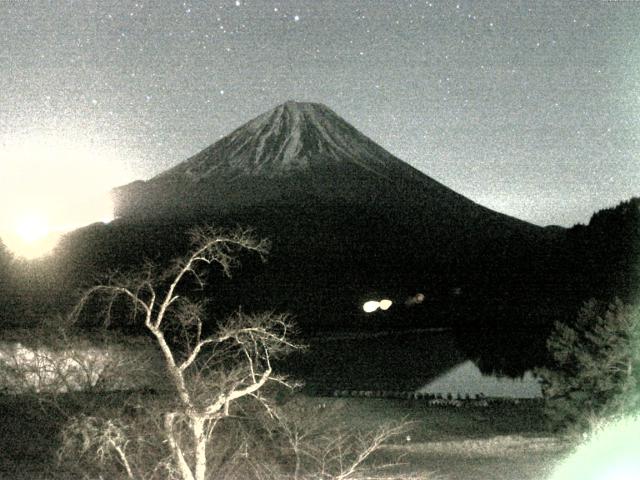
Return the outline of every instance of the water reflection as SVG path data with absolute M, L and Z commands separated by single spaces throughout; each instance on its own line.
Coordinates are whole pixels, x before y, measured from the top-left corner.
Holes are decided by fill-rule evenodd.
M 386 390 L 423 391 L 427 393 L 474 395 L 482 393 L 487 396 L 531 398 L 540 396 L 540 387 L 531 374 L 533 368 L 541 364 L 544 354 L 544 339 L 541 334 L 523 330 L 508 332 L 503 329 L 497 333 L 486 329 L 482 332 L 446 330 L 418 330 L 399 332 L 360 333 L 349 335 L 324 335 L 307 339 L 308 350 L 290 355 L 280 365 L 286 373 L 303 380 L 307 386 L 327 390 L 335 389 L 350 390 Z
M 541 388 L 539 383 L 530 371 L 526 371 L 521 378 L 513 378 L 505 376 L 484 375 L 473 361 L 467 360 L 448 371 L 418 390 L 418 393 L 427 394 L 438 394 L 445 395 L 450 394 L 454 396 L 469 397 L 473 398 L 477 395 L 483 395 L 489 397 L 524 398 L 536 398 L 541 397 Z

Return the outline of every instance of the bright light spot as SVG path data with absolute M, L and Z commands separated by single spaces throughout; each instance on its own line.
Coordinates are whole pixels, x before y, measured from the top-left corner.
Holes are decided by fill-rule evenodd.
M 379 309 L 382 310 L 388 310 L 391 306 L 393 302 L 388 299 L 384 299 L 379 301 L 371 300 L 364 303 L 362 307 L 366 313 L 371 313 Z
M 77 139 L 46 136 L 0 139 L 0 224 L 0 239 L 15 255 L 29 259 L 44 255 L 51 251 L 64 233 L 85 225 L 99 221 L 106 222 L 113 220 L 113 201 L 109 192 L 113 187 L 126 183 L 132 179 L 122 163 L 113 153 Z
M 393 302 L 391 300 L 387 299 L 384 299 L 379 302 L 379 308 L 384 311 L 388 310 L 391 306 Z
M 409 297 L 405 302 L 406 307 L 411 307 L 415 305 L 423 303 L 425 299 L 425 295 L 422 293 L 418 293 L 413 296 Z
M 300 17 L 297 15 L 294 16 L 294 21 L 297 22 L 300 20 Z
M 31 244 L 47 236 L 50 228 L 45 218 L 35 215 L 28 215 L 18 220 L 15 229 L 16 233 L 25 241 Z
M 371 300 L 364 303 L 362 309 L 367 313 L 371 313 L 375 311 L 380 307 L 380 302 Z
M 585 443 L 579 446 L 574 453 L 557 468 L 550 480 L 630 480 L 639 478 L 640 466 L 640 416 L 624 417 L 605 425 L 594 432 Z

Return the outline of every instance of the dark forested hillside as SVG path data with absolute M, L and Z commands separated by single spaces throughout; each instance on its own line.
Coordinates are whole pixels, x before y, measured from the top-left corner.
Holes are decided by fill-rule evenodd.
M 569 275 L 568 281 L 580 297 L 593 297 L 606 300 L 616 295 L 626 301 L 634 301 L 640 285 L 640 198 L 633 198 L 618 205 L 594 213 L 588 225 L 577 225 L 567 231 L 566 244 L 566 264 Z

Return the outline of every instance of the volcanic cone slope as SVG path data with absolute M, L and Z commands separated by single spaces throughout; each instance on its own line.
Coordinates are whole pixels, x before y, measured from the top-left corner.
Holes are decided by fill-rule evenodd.
M 375 143 L 331 110 L 317 103 L 286 102 L 246 123 L 222 139 L 183 162 L 149 180 L 117 188 L 119 222 L 114 225 L 156 225 L 156 232 L 170 229 L 173 233 L 204 222 L 250 225 L 273 242 L 269 263 L 261 272 L 261 294 L 249 293 L 245 299 L 285 308 L 306 305 L 317 314 L 336 304 L 353 306 L 372 291 L 400 296 L 421 290 L 432 292 L 471 290 L 486 292 L 487 285 L 497 289 L 517 286 L 540 259 L 541 247 L 550 236 L 544 229 L 498 213 L 477 204 L 408 165 Z

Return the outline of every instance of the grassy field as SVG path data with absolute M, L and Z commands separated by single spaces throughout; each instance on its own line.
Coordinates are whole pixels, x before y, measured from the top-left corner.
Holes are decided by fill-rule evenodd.
M 334 403 L 343 421 L 373 428 L 382 422 L 406 419 L 414 423 L 408 437 L 399 438 L 382 453 L 391 460 L 395 456 L 402 456 L 402 464 L 397 471 L 407 475 L 433 473 L 427 478 L 457 480 L 543 480 L 548 477 L 552 467 L 569 453 L 569 447 L 546 431 L 542 419 L 542 408 L 541 404 L 499 405 L 484 407 L 440 407 L 428 406 L 424 402 L 381 399 L 362 399 L 358 398 L 340 399 L 315 399 L 328 407 Z
M 547 478 L 551 467 L 568 453 L 568 447 L 557 439 L 545 432 L 540 405 L 498 405 L 486 407 L 441 407 L 429 406 L 420 401 L 354 398 L 302 397 L 310 412 L 325 409 L 332 412 L 331 420 L 345 425 L 373 429 L 384 422 L 407 420 L 412 422 L 411 429 L 406 435 L 396 439 L 377 454 L 379 460 L 391 461 L 401 456 L 401 464 L 394 469 L 402 475 L 423 474 L 430 479 L 471 480 L 518 480 Z M 59 430 L 65 419 L 53 409 L 34 400 L 9 396 L 0 396 L 0 479 L 23 479 L 65 478 L 65 472 L 55 471 L 55 454 L 59 441 Z M 116 395 L 98 401 L 119 401 Z

